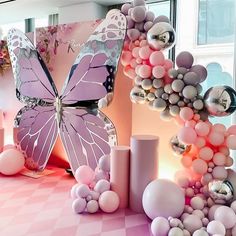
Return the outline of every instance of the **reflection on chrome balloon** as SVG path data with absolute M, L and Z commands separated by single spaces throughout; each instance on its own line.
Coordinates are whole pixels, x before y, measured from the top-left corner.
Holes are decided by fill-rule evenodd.
M 204 96 L 204 98 L 205 106 L 209 114 L 213 116 L 227 116 L 233 113 L 236 109 L 236 93 L 234 89 L 228 86 L 217 86 L 209 89 L 207 91 Z
M 131 91 L 130 94 L 130 98 L 133 103 L 144 104 L 146 101 L 146 94 L 144 90 L 138 87 L 134 87 Z
M 178 155 L 182 155 L 190 151 L 191 147 L 191 145 L 187 145 L 179 141 L 178 137 L 177 136 L 173 136 L 170 140 L 170 145 L 173 152 Z

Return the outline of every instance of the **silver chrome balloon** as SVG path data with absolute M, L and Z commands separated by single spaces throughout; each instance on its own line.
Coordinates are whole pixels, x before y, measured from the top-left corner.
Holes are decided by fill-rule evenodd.
M 221 117 L 222 116 L 227 116 L 233 113 L 236 109 L 236 93 L 234 89 L 228 86 L 218 86 L 208 89 L 204 96 L 205 107 L 210 115 L 215 116 Z
M 191 145 L 187 145 L 183 143 L 181 143 L 176 135 L 174 136 L 170 139 L 170 146 L 173 152 L 178 155 L 182 155 L 190 151 L 191 147 Z
M 159 22 L 152 26 L 152 28 L 148 31 L 147 36 L 147 40 L 149 45 L 154 49 L 158 50 L 162 50 L 168 48 L 172 48 L 170 47 L 174 46 L 175 40 L 175 32 L 173 28 L 169 23 L 163 22 Z
M 139 87 L 135 87 L 131 90 L 130 94 L 130 98 L 133 103 L 144 104 L 146 101 L 146 95 L 145 91 L 141 88 Z
M 216 203 L 221 203 L 228 202 L 233 199 L 234 194 L 234 190 L 230 182 L 227 180 L 221 181 L 223 180 L 212 180 L 208 185 L 209 194 L 213 199 L 215 202 Z

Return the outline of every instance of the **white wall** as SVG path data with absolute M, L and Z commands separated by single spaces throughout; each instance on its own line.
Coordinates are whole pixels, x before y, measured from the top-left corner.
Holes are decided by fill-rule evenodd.
M 60 7 L 58 12 L 59 14 L 59 24 L 69 23 L 82 21 L 86 21 L 100 19 L 104 19 L 107 12 L 107 7 L 104 6 L 96 3 L 94 2 L 87 2 L 89 3 L 84 3 L 66 6 Z

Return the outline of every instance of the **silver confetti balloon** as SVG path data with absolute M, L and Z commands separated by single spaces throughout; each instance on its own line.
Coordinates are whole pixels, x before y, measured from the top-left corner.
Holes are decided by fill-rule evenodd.
M 172 48 L 170 47 L 174 46 L 175 40 L 175 32 L 173 28 L 169 23 L 164 22 L 160 22 L 155 24 L 154 24 L 152 28 L 148 31 L 147 36 L 147 40 L 149 45 L 154 49 L 158 50 L 162 50 L 168 48 Z
M 173 136 L 170 140 L 170 146 L 173 152 L 177 155 L 182 155 L 189 152 L 191 148 L 191 145 L 187 145 L 179 141 L 178 137 L 177 136 L 176 134 L 175 136 Z
M 208 187 L 209 194 L 213 199 L 215 202 L 220 204 L 228 202 L 233 199 L 234 195 L 234 190 L 231 183 L 227 180 L 221 181 L 223 180 L 211 180 L 213 181 L 209 182 Z
M 130 94 L 130 98 L 133 103 L 144 104 L 145 104 L 146 100 L 146 94 L 144 90 L 138 87 L 134 87 L 131 91 Z
M 204 96 L 205 107 L 210 115 L 215 116 L 221 117 L 222 116 L 227 116 L 233 113 L 236 109 L 236 93 L 234 89 L 228 86 L 218 86 L 208 89 Z

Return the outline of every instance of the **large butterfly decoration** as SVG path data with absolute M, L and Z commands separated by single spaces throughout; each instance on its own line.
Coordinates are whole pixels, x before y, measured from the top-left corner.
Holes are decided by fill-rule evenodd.
M 26 167 L 33 170 L 43 170 L 46 165 L 59 133 L 73 172 L 81 165 L 88 165 L 92 168 L 95 168 L 99 159 L 102 155 L 110 153 L 110 145 L 116 145 L 116 134 L 115 127 L 105 114 L 100 111 L 99 108 L 109 103 L 113 93 L 115 74 L 126 33 L 126 17 L 117 10 L 112 10 L 85 43 L 74 63 L 65 82 L 61 95 L 59 95 L 51 76 L 41 57 L 34 46 L 26 36 L 20 30 L 14 29 L 10 30 L 8 36 L 8 44 L 16 87 L 16 95 L 19 100 L 26 104 L 18 113 L 15 119 L 15 125 L 18 129 L 17 138 L 16 143 L 24 154 L 26 161 Z

